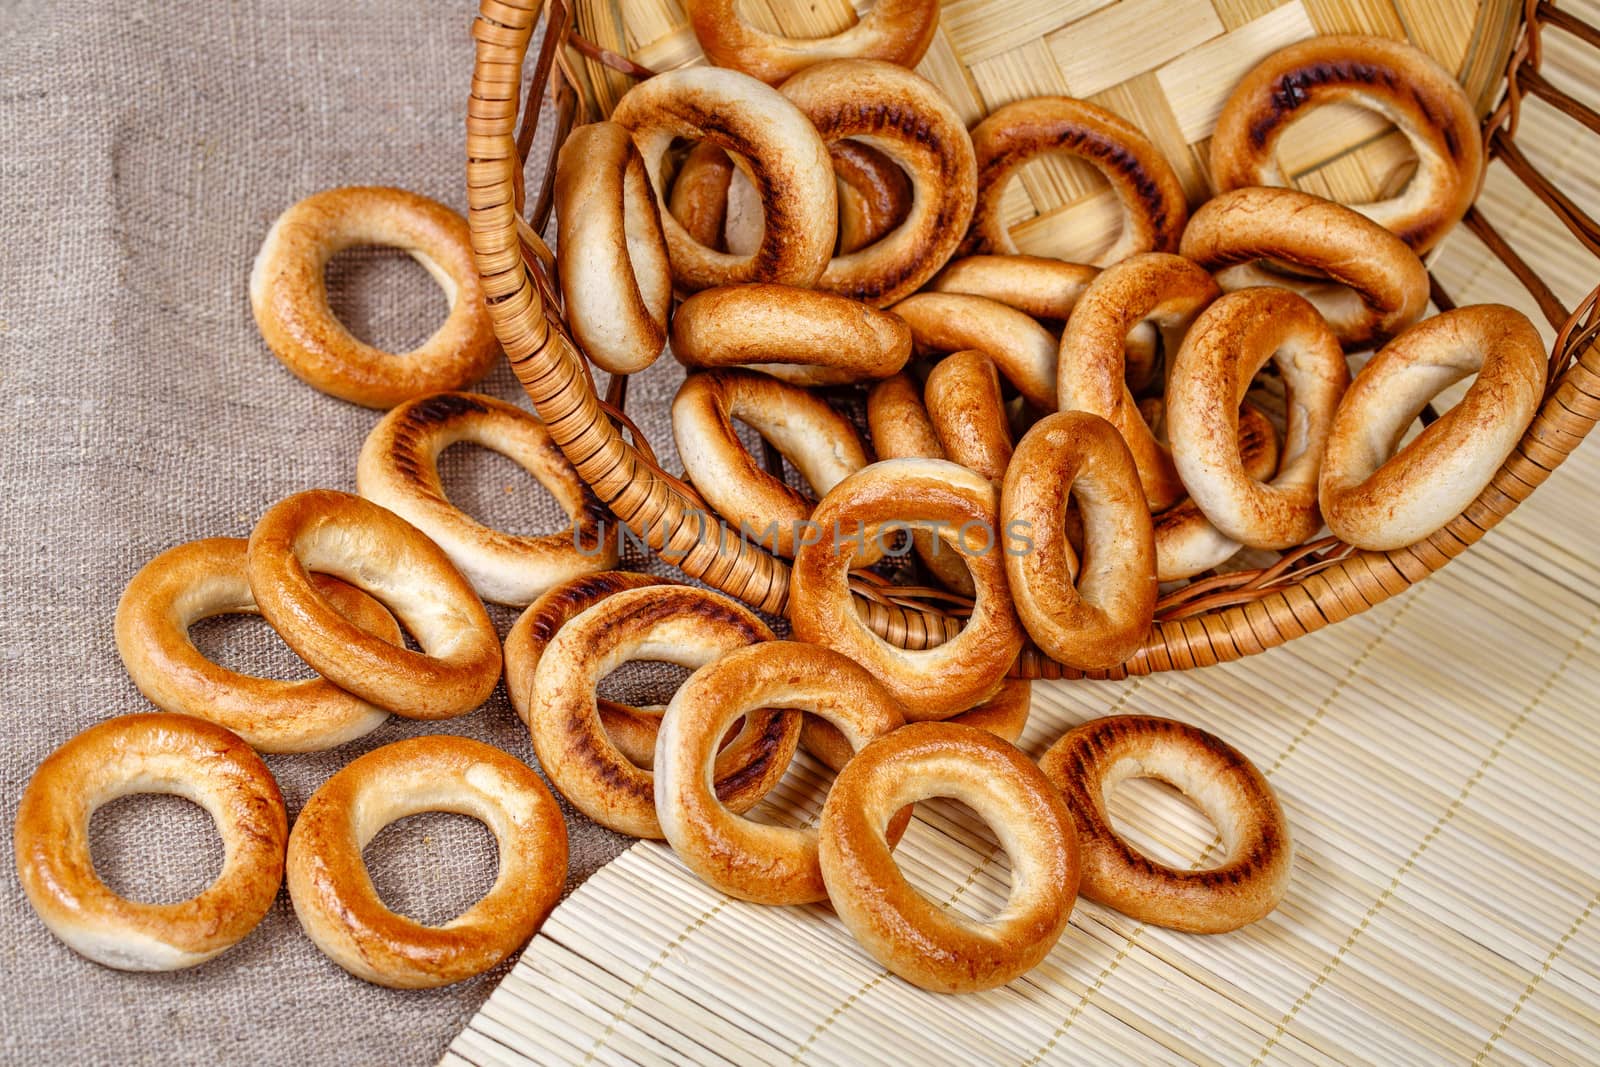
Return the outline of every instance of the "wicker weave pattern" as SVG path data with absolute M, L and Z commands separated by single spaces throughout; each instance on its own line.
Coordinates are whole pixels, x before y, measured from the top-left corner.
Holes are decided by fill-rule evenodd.
M 1545 201 L 1584 247 L 1600 256 L 1600 230 L 1514 146 L 1517 107 L 1522 93 L 1533 92 L 1598 134 L 1600 117 L 1541 81 L 1537 71 L 1540 26 L 1553 25 L 1599 48 L 1600 35 L 1546 4 L 1447 2 L 1206 0 L 1039 3 L 956 0 L 944 6 L 942 28 L 919 70 L 942 88 L 969 121 L 1012 99 L 1043 93 L 1083 95 L 1135 121 L 1164 149 L 1195 199 L 1204 196 L 1207 138 L 1223 99 L 1241 72 L 1276 47 L 1318 32 L 1357 31 L 1407 37 L 1453 69 L 1487 113 L 1491 154 Z M 624 440 L 625 382 L 602 401 L 560 322 L 547 250 L 523 217 L 522 166 L 532 127 L 518 128 L 519 71 L 536 22 L 535 0 L 483 0 L 469 120 L 469 219 L 497 331 L 528 394 L 582 474 L 619 516 L 687 572 L 767 611 L 781 611 L 787 594 L 788 568 L 730 532 L 716 536 L 692 491 L 655 465 L 645 442 Z M 1332 540 L 1303 547 L 1265 571 L 1208 578 L 1167 599 L 1145 648 L 1106 678 L 1209 665 L 1262 651 L 1377 604 L 1431 573 L 1477 540 L 1546 478 L 1600 418 L 1600 356 L 1592 349 L 1598 325 L 1594 294 L 1570 311 L 1476 208 L 1464 225 L 1509 267 L 1559 334 L 1552 353 L 1552 393 L 1517 450 L 1472 508 L 1426 541 L 1392 553 L 1356 553 Z M 642 0 L 625 8 L 594 0 L 576 8 L 576 63 L 547 35 L 528 87 L 535 100 L 553 66 L 557 122 L 604 114 L 640 71 L 703 61 L 680 8 L 670 0 Z M 1327 109 L 1285 138 L 1284 167 L 1301 188 L 1343 200 L 1375 199 L 1405 180 L 1410 156 L 1402 137 L 1358 109 Z M 1023 250 L 1082 261 L 1104 248 L 1116 231 L 1115 200 L 1088 170 L 1069 161 L 1045 160 L 1027 166 L 1007 194 L 1007 217 Z M 906 598 L 873 593 L 857 603 L 877 633 L 909 648 L 937 644 L 959 629 L 960 620 Z M 747 0 L 745 15 L 762 27 L 807 36 L 837 31 L 855 17 L 844 0 L 790 6 L 778 0 Z M 1025 677 L 1081 677 L 1029 650 L 1013 672 Z M 565 3 L 555 3 L 550 16 L 557 29 L 570 25 Z M 1435 303 L 1448 308 L 1450 297 L 1435 285 Z M 542 226 L 547 204 L 541 200 L 532 216 Z

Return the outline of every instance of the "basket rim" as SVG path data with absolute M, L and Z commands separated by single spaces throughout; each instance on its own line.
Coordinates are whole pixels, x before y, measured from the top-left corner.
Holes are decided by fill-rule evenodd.
M 586 361 L 563 328 L 551 254 L 539 235 L 547 216 L 555 155 L 577 115 L 585 73 L 573 65 L 567 45 L 608 76 L 648 76 L 648 70 L 575 34 L 568 0 L 482 0 L 472 31 L 477 45 L 467 121 L 468 225 L 494 328 L 531 401 L 561 447 L 619 519 L 649 537 L 652 548 L 686 573 L 764 611 L 785 614 L 789 566 L 730 531 L 683 482 L 659 467 L 648 443 L 622 412 L 627 378 L 618 378 L 602 400 Z M 1558 467 L 1600 419 L 1600 286 L 1569 312 L 1474 207 L 1463 222 L 1512 268 L 1558 331 L 1545 400 L 1517 446 L 1482 493 L 1461 514 L 1418 544 L 1383 552 L 1356 550 L 1329 537 L 1290 551 L 1274 566 L 1191 582 L 1168 599 L 1141 649 L 1117 667 L 1087 672 L 1053 662 L 1029 644 L 1010 673 L 1025 678 L 1117 678 L 1210 665 L 1256 654 L 1378 605 L 1442 567 L 1493 528 Z M 855 584 L 858 609 L 881 637 L 908 648 L 931 647 L 958 633 L 963 622 L 904 588 L 888 594 L 865 580 Z M 1526 0 L 1497 101 L 1484 124 L 1489 159 L 1513 157 L 1523 73 L 1537 74 L 1540 23 L 1549 5 Z M 554 95 L 557 129 L 532 223 L 524 216 L 523 174 L 547 80 Z M 547 24 L 523 107 L 518 109 L 524 63 L 542 13 Z M 732 537 L 707 549 L 704 535 L 708 518 Z M 1582 241 L 1587 218 L 1563 219 Z M 1434 299 L 1443 309 L 1453 305 L 1435 282 Z M 1512 169 L 1538 193 L 1532 181 L 1513 162 Z

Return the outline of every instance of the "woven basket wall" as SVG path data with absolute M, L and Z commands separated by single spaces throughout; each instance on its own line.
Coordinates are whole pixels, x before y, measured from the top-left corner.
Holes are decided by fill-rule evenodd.
M 1600 137 L 1600 115 L 1539 75 L 1539 33 L 1557 32 L 1600 50 L 1600 33 L 1552 4 L 1509 0 L 1288 0 L 954 0 L 943 5 L 941 28 L 918 70 L 940 87 L 970 123 L 1009 101 L 1048 93 L 1084 97 L 1132 120 L 1164 150 L 1196 204 L 1207 196 L 1208 139 L 1220 107 L 1238 78 L 1261 58 L 1294 41 L 1329 32 L 1373 33 L 1409 40 L 1455 71 L 1486 120 L 1491 168 L 1480 205 L 1430 257 L 1436 305 L 1452 307 L 1446 280 L 1496 269 L 1506 278 L 1497 299 L 1528 311 L 1552 343 L 1551 389 L 1543 409 L 1489 488 L 1459 517 L 1421 543 L 1391 552 L 1355 552 L 1329 538 L 1167 594 L 1143 650 L 1101 678 L 1203 666 L 1259 652 L 1365 610 L 1421 580 L 1474 543 L 1538 486 L 1591 429 L 1600 410 L 1600 354 L 1594 349 L 1600 228 L 1539 169 L 1562 161 L 1528 158 L 1514 140 L 1520 101 L 1531 93 L 1572 119 L 1573 137 Z M 549 202 L 537 196 L 544 159 L 528 160 L 530 107 L 516 131 L 519 97 L 538 100 L 553 69 L 558 130 L 604 116 L 640 75 L 704 61 L 681 7 L 673 0 L 554 0 L 554 24 L 575 32 L 563 62 L 552 50 L 522 69 L 523 51 L 534 41 L 537 0 L 483 0 L 477 69 L 469 112 L 469 193 L 474 240 L 498 332 L 536 407 L 574 462 L 623 520 L 651 526 L 691 574 L 768 611 L 784 610 L 788 568 L 748 544 L 728 553 L 702 544 L 700 523 L 684 520 L 694 503 L 628 434 L 625 382 L 614 382 L 602 402 L 562 328 L 541 242 L 518 219 L 519 207 L 541 223 Z M 1404 138 L 1371 112 L 1337 106 L 1320 109 L 1288 131 L 1279 158 L 1300 188 L 1349 203 L 1392 195 L 1409 176 L 1413 159 Z M 1113 241 L 1120 221 L 1114 198 L 1096 172 L 1069 159 L 1049 158 L 1027 164 L 1005 195 L 1011 233 L 1023 251 L 1075 261 L 1090 260 Z M 1572 272 L 1545 280 L 1527 266 L 1515 246 L 1528 235 L 1495 228 L 1492 189 L 1507 176 L 1533 192 L 1559 221 L 1552 239 L 1570 247 Z M 939 644 L 962 622 L 935 603 L 867 591 L 857 604 L 880 635 L 907 648 Z M 846 0 L 743 0 L 743 16 L 765 29 L 804 37 L 837 32 L 857 17 Z M 1012 673 L 1024 677 L 1081 676 L 1028 649 Z

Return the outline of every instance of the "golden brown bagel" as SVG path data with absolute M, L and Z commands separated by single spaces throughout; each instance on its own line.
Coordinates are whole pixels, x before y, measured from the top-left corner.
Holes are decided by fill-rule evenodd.
M 256 258 L 250 280 L 250 302 L 258 326 L 269 348 L 295 375 L 321 391 L 361 406 L 384 409 L 413 397 L 464 387 L 486 374 L 501 351 L 486 309 L 465 220 L 444 205 L 402 189 L 348 186 L 317 193 L 288 208 L 272 225 Z M 418 348 L 405 354 L 389 354 L 354 337 L 330 310 L 324 276 L 326 265 L 337 253 L 362 244 L 401 248 L 426 269 L 447 295 L 451 309 L 445 322 Z
M 828 899 L 817 858 L 817 831 L 758 823 L 732 814 L 711 793 L 709 770 L 721 739 L 740 717 L 763 707 L 798 708 L 835 726 L 854 751 L 905 724 L 901 706 L 866 670 L 840 654 L 817 646 L 794 642 L 770 641 L 733 650 L 696 671 L 676 692 L 662 719 L 654 763 L 655 805 L 664 835 L 685 864 L 711 886 L 739 898 L 765 904 L 803 904 Z M 912 814 L 906 809 L 890 828 L 889 841 L 898 840 Z
M 772 632 L 754 614 L 730 599 L 697 588 L 649 585 L 615 592 L 570 619 L 549 642 L 535 669 L 528 723 L 538 759 L 550 781 L 580 811 L 607 828 L 636 837 L 661 838 L 651 772 L 631 763 L 607 736 L 599 721 L 595 692 L 600 679 L 629 659 L 650 659 L 696 669 L 736 647 L 772 639 Z M 798 743 L 799 713 L 764 711 L 748 715 L 742 734 L 717 757 L 717 795 L 730 810 L 743 813 L 780 781 Z
M 17 873 L 30 903 L 49 930 L 75 951 L 100 964 L 122 970 L 161 971 L 192 967 L 217 955 L 244 938 L 269 911 L 283 877 L 287 816 L 279 788 L 261 758 L 242 740 L 220 726 L 189 716 L 150 712 L 105 720 L 67 741 L 39 765 L 19 800 L 13 839 Z M 90 850 L 90 819 L 96 809 L 118 797 L 140 792 L 180 795 L 209 812 L 225 849 L 221 874 L 196 897 L 174 903 L 154 904 L 131 901 L 111 891 L 97 875 Z
M 842 921 L 871 956 L 906 981 L 935 992 L 969 992 L 1001 986 L 1029 970 L 1049 953 L 1065 928 L 1076 896 L 1079 877 L 1078 833 L 1058 791 L 1017 748 L 981 730 L 949 723 L 913 723 L 866 746 L 840 773 L 823 807 L 818 854 L 830 901 Z M 1011 890 L 1003 911 L 994 919 L 976 922 L 943 909 L 915 889 L 896 866 L 883 830 L 891 815 L 907 804 L 933 797 L 950 797 L 972 808 L 991 827 L 1012 864 Z
M 1420 541 L 1458 515 L 1480 494 L 1515 447 L 1544 399 L 1547 359 L 1538 331 L 1522 313 L 1500 304 L 1457 308 L 1417 324 L 1386 345 L 1362 370 L 1341 402 L 1333 420 L 1320 477 L 1320 503 L 1331 531 L 1346 542 L 1370 550 L 1392 550 Z M 1410 424 L 1439 391 L 1474 373 L 1476 378 L 1462 398 L 1403 448 L 1397 447 Z
M 225 614 L 260 614 L 247 582 L 245 539 L 213 538 L 176 546 L 150 560 L 128 584 L 118 604 L 114 630 L 118 651 L 134 683 L 146 697 L 163 710 L 202 718 L 229 729 L 262 752 L 304 752 L 332 748 L 372 731 L 386 720 L 389 713 L 321 678 L 293 681 L 254 677 L 231 671 L 205 658 L 190 640 L 189 628 L 199 620 Z M 359 628 L 395 646 L 404 644 L 400 626 L 382 605 L 353 586 L 324 575 L 312 575 L 312 584 L 333 610 Z
M 1215 273 L 1218 284 L 1227 291 L 1259 286 L 1274 286 L 1291 290 L 1311 301 L 1346 348 L 1358 348 L 1394 335 L 1421 318 L 1430 294 L 1426 268 L 1405 243 L 1376 223 L 1342 205 L 1291 189 L 1247 188 L 1219 195 L 1200 207 L 1184 232 L 1181 254 Z M 1311 281 L 1264 269 L 1255 262 L 1263 258 L 1280 261 L 1327 275 L 1328 282 Z
M 417 529 L 392 512 L 361 498 L 327 490 L 312 490 L 293 495 L 270 508 L 258 522 L 248 543 L 247 570 L 251 591 L 263 615 L 294 652 L 331 682 L 381 707 L 410 718 L 448 718 L 471 711 L 487 699 L 499 678 L 501 666 L 499 641 L 481 601 L 444 552 Z M 340 616 L 310 582 L 309 570 L 337 576 L 371 594 L 391 610 L 422 647 L 418 653 L 376 637 Z
M 904 222 L 912 206 L 913 186 L 905 171 L 885 153 L 862 141 L 843 138 L 828 145 L 835 172 L 839 202 L 839 239 L 836 256 L 847 255 L 875 242 Z
M 632 374 L 647 368 L 663 351 L 672 296 L 672 276 L 657 204 L 642 160 L 625 128 L 609 121 L 575 127 L 560 147 L 555 175 L 554 202 L 559 234 L 556 252 L 566 315 L 574 340 L 594 364 L 611 373 Z
M 1323 523 L 1317 504 L 1317 481 L 1335 410 L 1349 383 L 1349 371 L 1337 340 L 1311 303 L 1285 289 L 1254 288 L 1228 294 L 1211 304 L 1194 323 L 1173 362 L 1167 393 L 1167 431 L 1180 476 L 1206 518 L 1225 536 L 1251 547 L 1281 549 L 1297 545 L 1314 535 Z M 1288 406 L 1284 456 L 1277 476 L 1265 484 L 1247 476 L 1239 453 L 1239 409 L 1253 377 L 1270 359 L 1277 365 L 1293 403 Z
M 766 281 L 805 287 L 815 286 L 831 258 L 837 231 L 837 197 L 831 164 L 823 141 L 805 115 L 776 90 L 735 71 L 697 66 L 670 71 L 637 83 L 618 101 L 611 120 L 630 129 L 658 198 L 662 194 L 661 161 L 675 137 L 707 141 L 748 161 L 768 221 L 757 249 L 750 256 L 719 252 L 694 240 L 669 211 L 661 216 L 675 285 L 686 291 L 745 281 Z
M 1023 255 L 982 254 L 966 256 L 950 263 L 927 286 L 927 291 L 965 294 L 983 297 L 1007 305 L 1035 319 L 1067 321 L 1082 294 L 1099 273 L 1099 268 L 1049 258 Z
M 874 463 L 842 481 L 824 497 L 811 518 L 822 533 L 816 542 L 801 546 L 795 557 L 788 612 L 796 637 L 840 651 L 873 673 L 905 706 L 908 720 L 946 718 L 992 695 L 1022 648 L 1022 629 L 1009 599 L 1003 557 L 1008 542 L 999 522 L 997 492 L 989 480 L 952 462 L 923 459 L 898 459 Z M 907 650 L 888 644 L 868 627 L 850 601 L 847 578 L 851 563 L 889 530 L 929 521 L 941 523 L 944 543 L 962 554 L 976 587 L 972 614 L 965 628 L 950 641 L 928 650 Z
M 488 396 L 464 393 L 443 393 L 407 402 L 390 411 L 368 434 L 357 465 L 358 494 L 402 516 L 442 548 L 480 596 L 497 603 L 523 606 L 557 583 L 582 574 L 605 570 L 616 565 L 618 545 L 605 537 L 605 509 L 536 416 L 516 406 Z M 545 535 L 513 535 L 483 525 L 448 500 L 438 473 L 438 455 L 457 442 L 471 442 L 511 458 L 551 493 L 573 521 L 564 531 Z
M 702 290 L 681 303 L 672 320 L 672 352 L 688 368 L 743 367 L 757 369 L 795 386 L 835 385 L 887 377 L 898 372 L 910 357 L 912 344 L 909 328 L 897 316 L 831 293 L 770 284 L 755 283 Z
M 1218 566 L 1234 556 L 1243 546 L 1220 533 L 1191 499 L 1185 500 L 1153 516 L 1157 577 L 1163 583 L 1188 578 Z M 1248 478 L 1261 482 L 1269 481 L 1278 473 L 1279 445 L 1276 432 L 1268 417 L 1248 401 L 1240 409 L 1238 445 L 1243 469 Z
M 767 33 L 747 23 L 738 11 L 736 0 L 686 0 L 685 9 L 694 33 L 711 64 L 735 68 L 775 86 L 808 67 L 827 60 L 860 57 L 881 60 L 907 67 L 915 66 L 927 50 L 938 27 L 939 7 L 937 0 L 880 0 L 858 21 L 840 33 L 818 38 L 789 38 Z
M 833 258 L 817 286 L 883 308 L 916 291 L 949 260 L 971 219 L 976 192 L 976 172 L 971 139 L 958 112 L 931 83 L 903 67 L 881 61 L 860 59 L 824 62 L 803 71 L 784 82 L 780 90 L 813 122 L 825 142 L 832 143 L 848 138 L 858 139 L 886 154 L 905 171 L 914 191 L 906 218 L 887 235 L 865 247 Z
M 945 456 L 997 483 L 1004 477 L 1013 449 L 997 368 L 990 358 L 978 350 L 966 350 L 944 357 L 934 366 L 925 385 L 924 398 L 929 418 Z
M 1025 529 L 1032 543 L 1026 551 L 1005 553 L 1005 565 L 1015 607 L 1029 635 L 1047 655 L 1061 663 L 1085 670 L 1113 666 L 1134 655 L 1149 633 L 1157 595 L 1155 551 L 1151 521 L 1131 455 L 1116 428 L 1100 416 L 1074 411 L 1048 415 L 1025 434 L 1006 473 L 1000 507 L 1006 529 Z M 1083 567 L 1066 538 L 1065 521 L 1069 496 L 1077 497 L 1085 537 Z
M 674 438 L 687 475 L 707 502 L 724 518 L 781 556 L 793 556 L 815 502 L 767 471 L 741 444 L 731 424 L 734 418 L 751 426 L 792 462 L 816 493 L 824 494 L 846 476 L 866 465 L 867 459 L 851 422 L 819 397 L 802 389 L 754 372 L 727 370 L 691 374 L 680 388 L 671 407 Z
M 1236 929 L 1269 914 L 1281 900 L 1290 877 L 1291 847 L 1286 820 L 1269 783 L 1243 755 L 1214 735 L 1173 720 L 1146 716 L 1118 715 L 1090 721 L 1064 734 L 1039 761 L 1044 773 L 1062 793 L 1076 823 L 1082 864 L 1081 893 L 1137 920 L 1195 933 L 1220 933 Z M 1179 870 L 1151 860 L 1119 836 L 1106 812 L 1106 798 L 1128 777 L 1155 777 L 1177 788 L 1204 811 L 1221 836 L 1225 855 L 1218 865 L 1198 870 Z
M 991 358 L 1001 373 L 1031 404 L 1044 411 L 1054 410 L 1057 399 L 1057 340 L 1041 326 L 1025 314 L 996 301 L 968 294 L 922 292 L 906 298 L 891 309 L 909 325 L 918 352 L 952 352 L 975 348 Z
M 333 775 L 309 799 L 296 820 L 288 845 L 288 886 L 297 917 L 307 936 L 341 968 L 367 981 L 395 988 L 434 988 L 483 973 L 516 951 L 530 938 L 559 899 L 566 882 L 568 847 L 564 818 L 546 786 L 532 769 L 497 748 L 465 737 L 438 735 L 405 739 L 364 754 Z M 489 891 L 466 911 L 440 926 L 426 925 L 389 910 L 376 892 L 363 859 L 362 850 L 388 823 L 426 811 L 447 811 L 476 818 L 494 834 L 498 851 L 498 876 Z
M 978 169 L 978 201 L 970 230 L 962 247 L 963 254 L 994 252 L 1013 254 L 1018 251 L 1001 216 L 1001 198 L 1007 183 L 1024 162 L 1048 152 L 1065 152 L 1094 166 L 1105 177 L 1121 203 L 1123 218 L 1120 239 L 1092 265 L 1107 266 L 1139 252 L 1176 251 L 1187 217 L 1185 194 L 1172 166 L 1144 134 L 1120 116 L 1087 101 L 1055 96 L 1020 100 L 995 109 L 971 131 Z
M 1060 409 L 1085 411 L 1109 420 L 1120 432 L 1132 455 L 1151 511 L 1162 511 L 1186 495 L 1169 450 L 1159 442 L 1142 417 L 1126 381 L 1126 338 L 1138 323 L 1151 323 L 1161 332 L 1167 352 L 1176 352 L 1183 335 L 1203 308 L 1221 294 L 1208 273 L 1182 257 L 1161 252 L 1133 256 L 1105 270 L 1086 288 L 1065 328 L 1059 349 L 1058 394 Z
M 1027 723 L 1031 702 L 1031 682 L 1018 679 L 1007 679 L 994 696 L 973 708 L 955 715 L 945 721 L 984 730 L 1009 743 L 1016 743 Z M 849 741 L 836 727 L 814 715 L 806 714 L 801 734 L 801 745 L 825 766 L 837 773 L 853 757 L 855 750 Z
M 1361 35 L 1323 35 L 1289 45 L 1263 60 L 1240 81 L 1223 107 L 1211 141 L 1210 158 L 1213 181 L 1219 192 L 1249 186 L 1288 186 L 1274 152 L 1285 129 L 1323 104 L 1342 101 L 1377 113 L 1400 128 L 1417 159 L 1417 169 L 1397 196 L 1352 207 L 1397 235 L 1419 254 L 1429 251 L 1461 219 L 1476 195 L 1484 164 L 1483 145 L 1475 110 L 1460 84 L 1427 53 L 1403 41 Z

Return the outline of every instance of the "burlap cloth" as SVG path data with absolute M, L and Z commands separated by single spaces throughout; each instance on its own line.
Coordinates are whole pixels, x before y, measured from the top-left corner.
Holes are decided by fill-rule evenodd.
M 472 64 L 471 3 L 298 0 L 85 4 L 0 2 L 0 406 L 5 426 L 0 461 L 0 665 L 7 683 L 0 814 L 9 836 L 19 794 L 37 763 L 55 746 L 101 718 L 150 708 L 126 676 L 113 644 L 112 615 L 124 583 L 162 548 L 206 535 L 246 536 L 259 513 L 285 495 L 314 486 L 353 490 L 356 453 L 378 414 L 322 396 L 289 375 L 258 339 L 245 295 L 251 261 L 274 216 L 300 197 L 339 184 L 399 184 L 463 210 L 464 112 Z M 9 870 L 0 877 L 0 1061 L 433 1063 L 504 971 L 439 991 L 397 993 L 354 979 L 323 957 L 300 931 L 285 893 L 252 936 L 211 963 L 176 974 L 132 975 L 86 963 L 45 932 Z M 178 900 L 199 890 L 220 865 L 220 845 L 203 813 L 179 799 L 146 797 L 121 800 L 95 817 L 96 866 L 113 886 L 143 899 Z M 388 829 L 367 852 L 377 883 L 391 904 L 427 922 L 453 916 L 490 885 L 495 867 L 492 837 L 465 817 L 430 815 Z M 442 318 L 446 302 L 421 269 L 400 257 L 354 253 L 329 272 L 336 307 L 358 333 L 392 349 L 420 342 Z M 314 789 L 349 758 L 389 741 L 436 731 L 477 736 L 532 761 L 531 745 L 501 691 L 479 712 L 440 724 L 396 720 L 334 753 L 269 757 L 293 817 Z M 450 493 L 486 522 L 529 532 L 555 526 L 552 501 L 508 461 L 481 451 L 449 452 L 443 466 Z M 202 648 L 238 669 L 282 676 L 306 672 L 259 620 L 206 623 L 197 636 Z M 572 817 L 569 889 L 622 850 L 625 840 Z M 634 394 L 663 440 L 660 397 L 675 371 L 665 367 Z M 508 399 L 521 393 L 504 364 L 480 388 Z M 515 613 L 493 611 L 502 634 Z

